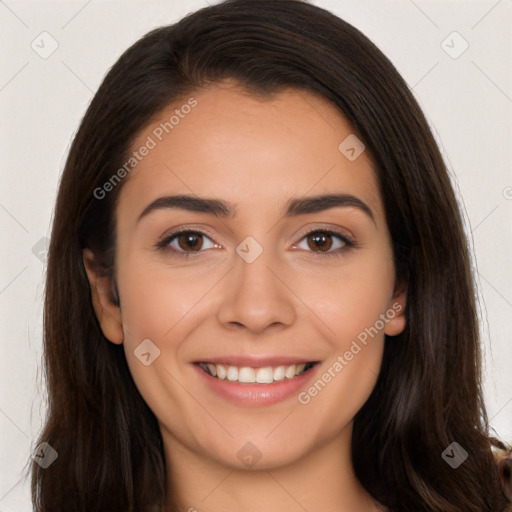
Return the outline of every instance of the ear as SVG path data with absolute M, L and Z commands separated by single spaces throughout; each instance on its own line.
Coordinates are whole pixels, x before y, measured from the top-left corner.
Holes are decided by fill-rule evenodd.
M 114 299 L 112 291 L 114 284 L 109 276 L 98 276 L 95 270 L 94 260 L 95 260 L 93 252 L 86 248 L 82 254 L 83 260 L 90 286 L 93 307 L 103 333 L 105 337 L 115 344 L 120 344 L 124 341 L 124 336 L 122 324 L 121 309 Z
M 393 295 L 388 305 L 388 308 L 386 312 L 386 316 L 388 320 L 385 325 L 384 333 L 389 336 L 395 336 L 403 332 L 406 326 L 406 319 L 405 312 L 407 296 L 407 286 L 405 282 L 396 282 Z

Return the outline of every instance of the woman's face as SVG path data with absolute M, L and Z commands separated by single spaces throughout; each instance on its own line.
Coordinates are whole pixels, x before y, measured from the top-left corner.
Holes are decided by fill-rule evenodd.
M 404 329 L 405 293 L 396 287 L 392 248 L 370 155 L 360 144 L 354 131 L 337 109 L 324 100 L 307 92 L 288 90 L 269 100 L 258 99 L 227 81 L 210 87 L 165 110 L 138 136 L 131 149 L 140 155 L 120 193 L 117 211 L 116 279 L 121 308 L 108 301 L 107 287 L 99 288 L 96 305 L 103 331 L 112 342 L 123 343 L 128 364 L 139 391 L 159 421 L 165 445 L 204 456 L 231 467 L 270 468 L 296 461 L 328 443 L 349 442 L 353 417 L 369 397 L 380 370 L 385 334 L 396 335 Z M 313 368 L 293 378 L 304 366 L 292 366 L 316 362 Z M 199 362 L 215 369 L 216 377 L 208 374 Z M 313 200 L 328 194 L 332 199 Z M 225 369 L 226 380 L 218 379 Z

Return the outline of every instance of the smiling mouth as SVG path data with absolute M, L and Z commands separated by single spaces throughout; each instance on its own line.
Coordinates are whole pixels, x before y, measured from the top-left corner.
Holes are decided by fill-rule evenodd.
M 204 372 L 211 376 L 220 380 L 226 380 L 232 382 L 269 384 L 275 382 L 286 380 L 290 380 L 303 374 L 315 366 L 319 362 L 312 362 L 288 365 L 275 366 L 271 366 L 256 368 L 245 366 L 240 367 L 229 365 L 202 362 L 197 364 Z

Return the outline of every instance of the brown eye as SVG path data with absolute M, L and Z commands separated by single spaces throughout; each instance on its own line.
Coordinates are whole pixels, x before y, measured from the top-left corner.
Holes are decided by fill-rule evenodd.
M 332 244 L 332 235 L 328 233 L 319 231 L 314 233 L 307 236 L 308 242 L 308 247 L 314 251 L 318 251 L 322 252 L 327 251 L 331 248 Z
M 298 245 L 298 247 L 321 256 L 340 256 L 345 252 L 355 247 L 357 245 L 349 237 L 333 231 L 327 230 L 316 230 L 305 234 Z
M 157 245 L 158 248 L 162 249 L 166 248 L 175 253 L 186 254 L 204 252 L 205 249 L 221 247 L 213 242 L 210 237 L 201 232 L 188 230 L 182 230 L 165 236 Z
M 196 251 L 200 250 L 202 245 L 202 235 L 197 233 L 190 232 L 177 235 L 178 245 L 182 250 L 187 251 L 189 250 Z

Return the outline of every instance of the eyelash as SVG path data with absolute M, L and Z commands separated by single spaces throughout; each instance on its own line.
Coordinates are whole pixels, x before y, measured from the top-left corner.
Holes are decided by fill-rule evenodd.
M 300 241 L 314 234 L 319 233 L 338 238 L 345 244 L 343 247 L 328 252 L 316 251 L 308 251 L 321 257 L 340 257 L 347 251 L 356 247 L 356 243 L 349 237 L 338 232 L 326 229 L 315 229 L 302 235 Z M 200 231 L 184 228 L 163 235 L 161 239 L 156 243 L 155 248 L 162 251 L 167 251 L 187 258 L 193 254 L 197 254 L 204 251 L 180 251 L 170 248 L 169 244 L 175 239 L 184 234 L 192 234 L 204 236 L 211 239 L 208 235 Z

